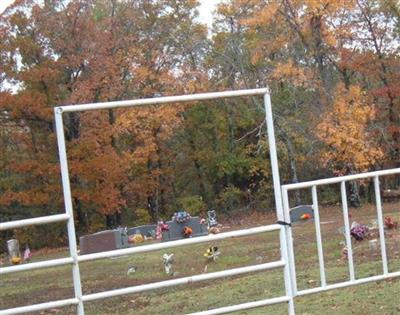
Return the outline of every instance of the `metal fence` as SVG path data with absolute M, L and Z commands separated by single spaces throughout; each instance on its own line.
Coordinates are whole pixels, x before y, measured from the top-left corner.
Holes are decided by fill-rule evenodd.
M 287 303 L 289 314 L 295 314 L 293 297 L 346 286 L 398 276 L 400 272 L 388 272 L 383 226 L 382 211 L 379 190 L 379 176 L 400 173 L 400 169 L 391 170 L 282 186 L 281 188 L 270 97 L 268 88 L 259 89 L 206 93 L 190 95 L 161 97 L 157 98 L 55 107 L 55 114 L 56 127 L 65 207 L 66 213 L 23 220 L 0 223 L 0 231 L 33 225 L 67 221 L 70 257 L 0 268 L 0 276 L 5 274 L 42 268 L 46 268 L 64 265 L 72 265 L 72 274 L 74 289 L 74 298 L 60 300 L 8 309 L 0 310 L 0 315 L 13 314 L 18 314 L 71 305 L 76 305 L 77 314 L 84 315 L 84 302 L 92 301 L 127 294 L 137 293 L 184 284 L 278 268 L 283 268 L 285 287 L 285 295 L 279 297 L 229 306 L 194 314 L 221 314 L 279 303 Z M 72 112 L 115 108 L 208 100 L 259 95 L 263 95 L 265 110 L 276 207 L 277 217 L 280 224 L 276 224 L 181 240 L 84 255 L 78 255 L 77 250 L 69 175 L 62 114 L 66 112 Z M 256 234 L 274 231 L 279 231 L 280 239 L 280 260 L 272 262 L 197 275 L 113 290 L 83 295 L 79 267 L 80 262 L 131 254 L 135 254 L 169 248 Z M 355 279 L 351 247 L 350 232 L 346 199 L 345 181 L 374 176 L 381 241 L 383 268 L 383 275 L 361 279 Z M 290 224 L 288 191 L 312 186 L 312 192 L 314 204 L 318 252 L 321 275 L 321 287 L 308 290 L 297 291 L 294 254 L 291 228 Z M 349 252 L 350 281 L 346 282 L 327 285 L 326 281 L 320 227 L 316 186 L 332 183 L 341 183 L 344 218 L 345 218 L 346 240 Z
M 293 294 L 295 296 L 300 296 L 364 283 L 396 277 L 400 277 L 400 265 L 398 270 L 393 272 L 389 272 L 385 238 L 383 214 L 382 207 L 380 183 L 379 178 L 383 176 L 400 174 L 400 168 L 338 177 L 286 185 L 282 185 L 282 194 L 284 207 L 285 217 L 288 218 L 290 209 L 288 191 L 311 188 L 315 227 L 320 276 L 320 286 L 314 288 L 297 291 L 297 285 L 296 272 L 293 247 L 293 242 L 288 238 L 290 248 L 289 261 L 291 275 Z M 382 274 L 380 275 L 356 279 L 353 256 L 347 199 L 346 182 L 373 178 L 379 233 L 382 264 Z M 344 223 L 344 230 L 349 272 L 349 280 L 347 281 L 328 284 L 326 278 L 323 248 L 323 243 L 321 235 L 321 226 L 317 191 L 317 187 L 330 184 L 340 184 L 341 200 Z

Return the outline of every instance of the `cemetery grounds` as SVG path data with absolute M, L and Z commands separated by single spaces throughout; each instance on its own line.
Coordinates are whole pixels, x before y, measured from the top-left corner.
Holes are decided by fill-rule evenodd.
M 279 260 L 279 236 L 277 231 L 250 236 L 175 248 L 166 250 L 80 263 L 80 268 L 83 290 L 86 294 L 175 278 Z M 283 270 L 279 269 L 180 286 L 85 303 L 85 313 L 93 315 L 118 314 L 134 315 L 165 314 L 183 314 L 283 295 L 284 291 Z M 400 279 L 397 278 L 295 298 L 296 314 L 372 314 L 389 315 L 400 314 Z M 0 279 L 0 309 L 73 297 L 71 266 L 63 266 L 49 269 L 42 269 L 6 275 Z M 348 279 L 347 259 L 342 254 L 344 238 L 339 229 L 343 226 L 343 217 L 340 205 L 336 206 L 320 206 L 321 225 L 327 281 L 329 284 Z M 293 231 L 298 286 L 299 290 L 319 286 L 319 272 L 314 221 L 294 224 Z M 378 239 L 378 248 L 372 248 L 367 240 L 353 242 L 356 277 L 366 277 L 382 273 L 382 265 L 380 256 L 379 235 L 372 235 L 369 239 Z M 263 215 L 256 213 L 224 222 L 222 232 L 273 223 L 276 219 L 273 214 Z M 386 243 L 390 271 L 400 270 L 400 228 L 386 231 Z M 367 204 L 360 208 L 350 210 L 351 215 L 350 222 L 355 221 L 366 225 L 376 219 L 376 210 L 374 205 Z M 235 314 L 287 314 L 287 304 L 270 306 L 241 312 Z M 43 250 L 33 253 L 32 261 L 64 257 L 68 256 L 67 248 L 55 250 Z M 383 203 L 384 217 L 389 216 L 396 221 L 400 222 L 400 201 Z M 174 276 L 167 276 L 164 271 L 162 257 L 163 253 L 174 253 Z M 218 246 L 222 253 L 216 262 L 208 261 L 203 254 L 210 245 Z M 75 307 L 46 310 L 38 314 L 75 314 Z M 137 272 L 127 275 L 127 269 L 134 264 Z

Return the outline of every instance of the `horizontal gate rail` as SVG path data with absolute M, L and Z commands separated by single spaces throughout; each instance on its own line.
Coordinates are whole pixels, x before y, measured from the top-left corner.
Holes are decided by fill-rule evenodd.
M 282 296 L 282 297 L 273 298 L 262 300 L 251 302 L 235 305 L 208 310 L 207 311 L 192 313 L 188 315 L 209 315 L 224 314 L 238 311 L 261 307 L 276 304 L 288 302 L 290 301 L 290 297 L 286 296 Z
M 85 295 L 82 296 L 82 300 L 85 302 L 128 294 L 139 293 L 151 290 L 154 290 L 184 284 L 189 284 L 209 280 L 238 275 L 277 268 L 285 266 L 285 262 L 281 260 L 279 261 L 273 262 L 225 270 L 211 273 L 201 274 L 170 280 L 140 285 L 126 288 L 118 289 Z
M 52 308 L 61 307 L 72 305 L 77 305 L 79 302 L 79 300 L 75 298 L 71 298 L 73 299 L 67 299 L 54 301 L 26 306 L 14 308 L 10 309 L 0 310 L 0 314 L 3 315 L 21 314 L 33 312 L 40 311 Z
M 201 93 L 189 95 L 171 96 L 148 98 L 132 100 L 94 103 L 77 105 L 73 105 L 61 106 L 56 108 L 60 113 L 65 112 L 72 112 L 105 109 L 152 105 L 157 105 L 171 103 L 186 102 L 226 98 L 261 95 L 268 94 L 269 92 L 268 88 L 260 88 L 256 89 L 241 90 L 206 93 Z
M 246 229 L 226 232 L 221 233 L 217 234 L 210 234 L 205 236 L 201 236 L 193 238 L 178 240 L 160 243 L 145 245 L 122 249 L 90 254 L 83 255 L 79 255 L 77 258 L 79 262 L 113 257 L 137 253 L 141 253 L 176 247 L 177 247 L 220 240 L 237 237 L 247 236 L 267 232 L 275 231 L 279 230 L 283 227 L 278 224 L 269 225 Z
M 400 168 L 395 168 L 393 169 L 383 170 L 379 171 L 369 172 L 351 175 L 321 179 L 317 180 L 291 184 L 282 185 L 282 189 L 287 191 L 300 189 L 307 188 L 314 186 L 326 185 L 356 180 L 365 179 L 377 176 L 383 176 L 400 174 Z
M 295 296 L 300 295 L 304 295 L 363 283 L 391 278 L 400 276 L 400 271 L 397 271 L 389 273 L 386 249 L 383 214 L 379 177 L 400 174 L 400 168 L 385 170 L 365 173 L 311 181 L 285 185 L 282 186 L 282 195 L 284 207 L 285 217 L 290 219 L 290 210 L 288 192 L 294 190 L 310 188 L 312 196 L 316 234 L 316 240 L 318 252 L 321 285 L 319 287 L 297 291 L 296 282 L 296 272 L 294 264 L 290 264 Z M 372 178 L 374 186 L 376 208 L 381 252 L 382 266 L 383 274 L 365 278 L 356 279 L 353 257 L 353 253 L 350 229 L 349 217 L 346 188 L 346 182 L 368 178 Z M 344 224 L 344 228 L 350 281 L 340 282 L 342 283 L 326 284 L 325 271 L 322 242 L 320 226 L 318 201 L 317 194 L 317 186 L 332 184 L 336 184 L 340 182 L 340 187 Z M 294 253 L 293 246 L 290 247 L 291 252 L 289 256 L 294 257 Z
M 298 296 L 302 296 L 331 290 L 346 287 L 372 282 L 389 279 L 393 278 L 400 277 L 400 270 L 399 272 L 395 272 L 389 273 L 385 275 L 381 275 L 373 276 L 355 280 L 353 281 L 346 281 L 344 282 L 331 284 L 324 287 L 319 287 L 308 289 L 298 291 Z
M 17 272 L 32 270 L 38 269 L 47 268 L 71 264 L 74 262 L 72 257 L 65 257 L 67 258 L 62 258 L 50 260 L 41 261 L 30 263 L 19 265 L 4 267 L 0 268 L 0 275 L 2 275 Z
M 9 222 L 4 222 L 0 223 L 0 231 L 28 226 L 44 224 L 52 223 L 57 222 L 67 221 L 70 217 L 68 214 L 64 213 L 65 214 L 60 214 L 45 216 L 27 219 L 11 221 Z

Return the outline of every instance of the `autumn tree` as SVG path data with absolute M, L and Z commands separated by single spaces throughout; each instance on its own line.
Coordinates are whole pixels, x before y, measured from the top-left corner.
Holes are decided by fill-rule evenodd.
M 16 160 L 4 161 L 3 167 L 19 180 L 9 181 L 2 188 L 1 203 L 3 207 L 17 206 L 31 212 L 32 207 L 38 207 L 40 214 L 48 214 L 61 207 L 61 195 L 52 110 L 54 105 L 107 101 L 118 99 L 148 97 L 167 93 L 174 94 L 183 91 L 178 76 L 190 83 L 194 76 L 182 76 L 180 69 L 193 69 L 193 60 L 204 48 L 200 41 L 205 40 L 205 28 L 195 22 L 197 1 L 161 1 L 157 2 L 139 1 L 120 2 L 116 1 L 50 1 L 41 5 L 33 1 L 17 2 L 2 15 L 1 34 L 1 59 L 4 72 L 2 79 L 17 87 L 17 91 L 3 91 L 0 102 L 2 110 L 6 113 L 9 124 L 17 126 L 12 136 L 21 153 Z M 75 212 L 77 216 L 78 227 L 85 231 L 92 226 L 96 229 L 99 216 L 106 216 L 108 226 L 121 223 L 119 214 L 129 206 L 133 210 L 139 206 L 147 207 L 147 198 L 153 198 L 155 193 L 154 182 L 160 182 L 158 172 L 164 172 L 164 166 L 159 166 L 156 145 L 170 135 L 176 122 L 173 118 L 179 113 L 180 108 L 157 108 L 158 117 L 152 116 L 157 110 L 150 109 L 142 113 L 143 119 L 136 119 L 137 111 L 105 111 L 65 114 L 65 123 Z M 132 180 L 138 175 L 142 180 L 140 185 L 133 185 Z M 143 137 L 132 141 L 139 133 Z M 154 134 L 150 141 L 144 137 Z M 148 152 L 139 159 L 140 152 Z M 160 170 L 152 172 L 156 164 Z M 142 169 L 142 163 L 147 164 L 147 169 Z M 141 197 L 132 200 L 132 195 Z

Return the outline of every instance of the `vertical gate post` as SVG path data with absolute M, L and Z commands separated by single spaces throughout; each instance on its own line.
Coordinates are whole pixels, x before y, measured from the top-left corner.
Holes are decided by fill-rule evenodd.
M 64 130 L 62 115 L 62 108 L 56 107 L 55 110 L 55 115 L 56 131 L 59 154 L 63 190 L 65 210 L 69 217 L 67 224 L 69 247 L 70 255 L 73 260 L 72 269 L 74 290 L 75 296 L 78 300 L 77 311 L 77 315 L 84 315 L 84 308 L 82 298 L 82 291 L 79 267 L 78 263 L 76 235 L 75 234 L 74 218 L 71 193 L 66 150 Z
M 270 158 L 272 170 L 273 181 L 275 202 L 277 215 L 277 219 L 281 221 L 285 221 L 281 191 L 280 179 L 275 138 L 272 110 L 270 95 L 269 91 L 268 93 L 264 94 L 264 102 L 269 148 Z M 280 231 L 280 237 L 281 255 L 285 262 L 284 273 L 285 286 L 286 294 L 290 299 L 288 303 L 288 311 L 289 315 L 295 315 L 294 302 L 294 293 L 291 282 L 296 280 L 291 278 L 290 265 L 289 247 L 290 247 L 288 242 L 291 241 L 291 235 L 290 226 L 285 225 Z

